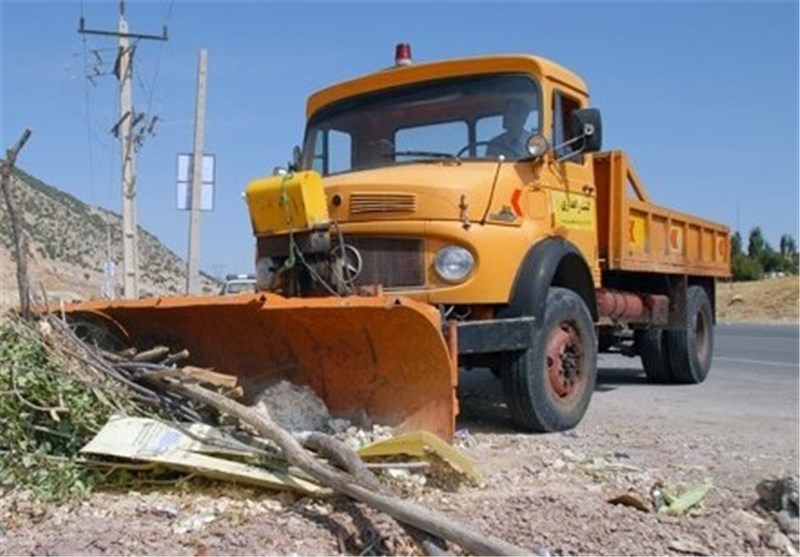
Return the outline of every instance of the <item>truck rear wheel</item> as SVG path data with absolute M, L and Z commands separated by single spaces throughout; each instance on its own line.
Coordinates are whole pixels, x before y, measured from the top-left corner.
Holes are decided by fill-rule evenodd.
M 549 432 L 571 429 L 579 423 L 586 411 L 595 386 L 596 378 L 596 344 L 594 328 L 590 313 L 580 296 L 568 289 L 552 287 L 548 290 L 543 321 L 536 329 L 529 349 L 508 355 L 501 372 L 505 397 L 513 419 L 521 427 L 527 430 L 539 432 Z
M 670 367 L 665 345 L 665 332 L 660 329 L 643 329 L 634 331 L 634 340 L 636 349 L 641 358 L 644 370 L 648 380 L 653 383 L 664 384 L 670 384 L 675 383 Z
M 695 384 L 703 382 L 706 378 L 710 369 L 713 349 L 713 316 L 710 301 L 705 291 L 702 287 L 694 285 L 689 287 L 687 291 L 687 321 L 682 329 L 665 331 L 665 345 L 671 371 L 676 383 Z

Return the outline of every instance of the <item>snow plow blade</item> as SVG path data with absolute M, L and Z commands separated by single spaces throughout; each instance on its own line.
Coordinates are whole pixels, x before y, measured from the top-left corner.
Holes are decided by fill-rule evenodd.
M 162 344 L 174 350 L 188 349 L 190 364 L 237 376 L 247 402 L 268 386 L 282 380 L 311 387 L 326 404 L 332 416 L 354 420 L 365 413 L 373 422 L 392 426 L 401 431 L 426 429 L 448 440 L 452 438 L 457 410 L 457 368 L 441 330 L 439 312 L 431 306 L 400 297 L 286 298 L 273 294 L 260 293 L 231 296 L 177 297 L 78 303 L 64 309 L 71 319 L 100 325 L 128 344 L 144 350 Z

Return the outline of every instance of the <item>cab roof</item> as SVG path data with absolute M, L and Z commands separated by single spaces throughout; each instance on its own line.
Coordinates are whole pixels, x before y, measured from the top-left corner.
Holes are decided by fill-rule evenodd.
M 578 75 L 558 64 L 543 57 L 524 54 L 508 54 L 504 55 L 482 56 L 422 63 L 416 63 L 406 66 L 394 66 L 328 87 L 312 94 L 307 101 L 307 118 L 325 106 L 342 99 L 354 97 L 371 92 L 409 84 L 451 77 L 497 73 L 526 73 L 557 82 L 584 96 L 588 96 L 588 91 L 585 83 Z

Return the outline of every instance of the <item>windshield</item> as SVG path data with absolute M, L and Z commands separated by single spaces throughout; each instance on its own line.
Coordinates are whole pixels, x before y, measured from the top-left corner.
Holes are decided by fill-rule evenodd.
M 227 282 L 223 288 L 224 293 L 229 294 L 237 294 L 245 292 L 254 292 L 256 284 L 254 280 L 250 280 L 246 281 Z
M 435 81 L 401 87 L 339 101 L 314 114 L 308 124 L 304 149 L 304 169 L 313 169 L 324 175 L 412 162 L 473 159 L 496 160 L 499 155 L 514 160 L 527 156 L 526 146 L 528 137 L 540 130 L 540 97 L 538 85 L 531 76 L 524 74 L 498 74 Z

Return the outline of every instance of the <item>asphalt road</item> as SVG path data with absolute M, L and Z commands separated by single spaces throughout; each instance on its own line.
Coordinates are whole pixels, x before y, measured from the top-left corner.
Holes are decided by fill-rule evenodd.
M 697 432 L 732 439 L 743 446 L 762 447 L 771 451 L 779 450 L 791 461 L 797 461 L 800 432 L 800 331 L 797 324 L 723 324 L 716 327 L 712 368 L 706 381 L 698 385 L 652 385 L 645 380 L 640 359 L 602 353 L 598 359 L 598 383 L 589 408 L 581 426 L 640 423 L 664 425 L 665 431 Z M 460 427 L 486 431 L 510 432 L 514 430 L 503 402 L 499 382 L 487 371 L 462 372 Z
M 798 353 L 800 346 L 798 325 L 780 325 L 727 324 L 716 326 L 713 363 L 707 380 L 699 385 L 662 386 L 648 384 L 641 373 L 641 360 L 617 355 L 600 355 L 598 385 L 587 418 L 601 420 L 617 415 L 635 419 L 661 419 L 678 427 L 693 428 L 704 427 L 727 434 L 733 430 L 742 437 L 763 438 L 765 432 L 792 445 L 796 454 L 800 427 L 800 363 Z

